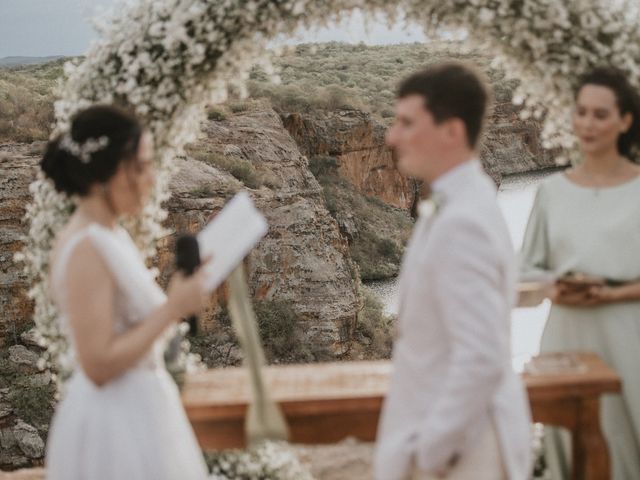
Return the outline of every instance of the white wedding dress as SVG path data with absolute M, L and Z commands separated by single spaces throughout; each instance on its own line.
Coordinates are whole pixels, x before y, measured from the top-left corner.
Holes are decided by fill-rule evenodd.
M 122 333 L 144 319 L 167 299 L 144 262 L 132 239 L 124 229 L 113 230 L 94 224 L 79 232 L 62 247 L 52 271 L 53 294 L 61 313 L 61 327 L 68 337 L 71 347 L 70 358 L 74 366 L 74 373 L 66 385 L 64 397 L 57 407 L 48 438 L 46 462 L 46 479 L 51 480 L 200 480 L 207 478 L 204 460 L 181 403 L 178 389 L 164 367 L 163 354 L 164 342 L 160 339 L 140 362 L 117 378 L 100 387 L 91 382 L 74 359 L 73 340 L 65 313 L 67 309 L 64 287 L 65 267 L 76 245 L 84 238 L 89 238 L 102 257 L 115 279 L 117 287 L 114 309 L 116 313 L 115 328 L 117 333 Z

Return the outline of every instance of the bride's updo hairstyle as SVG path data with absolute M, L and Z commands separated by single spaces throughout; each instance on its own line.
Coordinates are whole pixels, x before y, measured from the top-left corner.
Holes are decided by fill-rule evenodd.
M 95 105 L 79 112 L 72 119 L 70 132 L 61 135 L 49 142 L 40 165 L 46 176 L 53 181 L 57 191 L 72 195 L 86 196 L 93 184 L 105 184 L 116 172 L 121 163 L 135 160 L 143 129 L 140 123 L 134 116 L 119 108 L 107 105 Z

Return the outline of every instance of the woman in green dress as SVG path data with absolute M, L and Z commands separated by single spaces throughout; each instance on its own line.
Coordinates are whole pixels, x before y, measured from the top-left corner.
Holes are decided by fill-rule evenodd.
M 551 296 L 552 305 L 541 343 L 541 351 L 593 351 L 622 376 L 623 394 L 604 396 L 601 410 L 601 423 L 608 444 L 614 480 L 640 479 L 640 166 L 636 164 L 635 150 L 640 144 L 640 100 L 624 75 L 613 68 L 599 68 L 584 76 L 576 93 L 573 128 L 578 139 L 583 161 L 572 169 L 549 177 L 539 188 L 526 232 L 522 253 L 523 277 L 551 275 L 558 280 L 572 272 L 609 281 L 578 288 L 560 280 L 556 283 Z M 545 455 L 554 480 L 569 478 L 571 449 L 568 433 L 549 428 L 545 436 Z

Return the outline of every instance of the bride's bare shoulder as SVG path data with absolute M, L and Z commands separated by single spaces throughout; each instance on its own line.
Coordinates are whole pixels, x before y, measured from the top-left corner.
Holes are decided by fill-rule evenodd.
M 74 237 L 80 229 L 75 223 L 72 217 L 68 223 L 58 232 L 53 242 L 50 256 L 52 265 L 54 264 L 60 252 L 72 237 Z
M 102 260 L 97 251 L 88 237 L 82 238 L 82 232 L 87 230 L 87 226 L 77 222 L 72 218 L 58 233 L 54 241 L 50 256 L 50 264 L 52 269 L 61 260 L 66 264 L 65 268 L 70 268 L 70 264 L 76 264 L 87 267 L 101 266 Z M 64 250 L 69 247 L 73 242 L 72 250 L 65 253 Z M 60 259 L 60 255 L 66 255 L 66 259 Z

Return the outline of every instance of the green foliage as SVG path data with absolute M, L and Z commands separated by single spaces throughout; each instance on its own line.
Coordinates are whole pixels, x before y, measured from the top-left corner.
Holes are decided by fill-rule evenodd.
M 266 74 L 258 67 L 252 70 L 248 84 L 250 99 L 229 101 L 226 105 L 208 107 L 207 116 L 211 121 L 224 121 L 228 112 L 239 113 L 253 110 L 257 99 L 267 99 L 279 112 L 309 112 L 315 110 L 357 109 L 370 112 L 382 119 L 391 119 L 394 113 L 395 90 L 400 79 L 428 64 L 448 59 L 461 59 L 476 64 L 490 76 L 497 102 L 508 102 L 515 84 L 504 82 L 504 74 L 490 69 L 490 59 L 475 52 L 462 54 L 456 42 L 438 42 L 377 46 L 353 45 L 336 42 L 298 45 L 293 51 L 275 59 L 282 82 L 277 85 L 270 82 Z M 28 142 L 47 139 L 53 122 L 54 87 L 62 76 L 65 58 L 41 65 L 0 69 L 0 142 Z
M 204 332 L 194 336 L 190 336 L 188 340 L 190 344 L 190 351 L 200 356 L 205 365 L 210 368 L 215 368 L 231 366 L 238 366 L 241 360 L 234 355 L 234 351 L 239 348 L 238 342 L 230 325 L 224 326 L 218 321 L 215 331 L 209 332 Z M 225 315 L 228 320 L 228 316 L 225 309 Z
M 53 415 L 53 409 L 52 404 L 55 392 L 52 384 L 46 385 L 33 385 L 28 378 L 24 377 L 14 384 L 9 393 L 8 399 L 18 417 L 39 429 L 49 425 Z
M 279 70 L 281 85 L 270 83 L 261 68 L 253 68 L 248 87 L 252 98 L 268 98 L 276 110 L 283 112 L 307 112 L 315 110 L 358 109 L 370 112 L 381 119 L 388 119 L 394 116 L 395 93 L 399 81 L 406 76 L 430 64 L 450 59 L 462 60 L 475 64 L 487 73 L 493 83 L 497 101 L 508 101 L 514 85 L 504 83 L 502 74 L 490 69 L 490 59 L 476 52 L 462 53 L 456 42 L 436 42 L 377 46 L 353 45 L 335 42 L 320 44 L 300 44 L 291 52 L 274 59 L 274 63 Z
M 252 163 L 246 160 L 238 158 L 225 156 L 217 153 L 189 148 L 187 150 L 190 155 L 197 160 L 201 161 L 229 173 L 249 188 L 254 189 L 258 189 L 265 183 L 267 179 L 262 177 L 256 170 Z
M 396 243 L 388 238 L 377 239 L 377 243 L 376 247 L 378 252 L 382 257 L 391 258 L 392 260 L 397 262 L 400 261 L 400 251 Z
M 244 160 L 232 159 L 230 165 L 227 164 L 226 170 L 237 179 L 244 183 L 248 187 L 252 189 L 257 189 L 261 187 L 263 182 L 253 166 L 249 161 Z
M 364 281 L 381 280 L 396 275 L 401 261 L 402 251 L 394 241 L 381 235 L 371 228 L 364 228 L 351 246 L 351 253 L 354 261 L 359 265 L 361 278 Z M 389 265 L 395 266 L 398 268 L 389 268 Z
M 360 277 L 363 281 L 386 279 L 398 274 L 404 245 L 408 239 L 413 223 L 406 212 L 388 205 L 377 198 L 364 195 L 356 190 L 350 183 L 338 175 L 339 162 L 336 158 L 328 156 L 314 156 L 309 161 L 310 169 L 323 188 L 323 196 L 327 210 L 335 218 L 342 230 L 341 219 L 349 217 L 355 225 L 355 233 L 345 232 L 350 239 L 350 249 L 352 257 L 359 267 Z
M 311 158 L 309 163 L 309 167 L 311 171 L 316 178 L 325 178 L 330 177 L 335 175 L 339 166 L 339 162 L 335 157 L 324 155 L 319 155 Z
M 16 365 L 9 361 L 8 349 L 0 349 L 0 388 L 8 388 L 7 399 L 16 415 L 26 422 L 36 427 L 42 433 L 46 433 L 53 414 L 53 403 L 55 391 L 53 382 L 48 385 L 38 385 L 35 381 L 32 373 L 24 372 Z
M 393 319 L 384 314 L 383 307 L 381 303 L 370 290 L 365 288 L 362 292 L 363 306 L 360 312 L 356 329 L 356 337 L 360 336 L 360 343 L 364 345 L 365 358 L 372 359 L 385 359 L 390 358 L 392 349 L 393 339 Z
M 268 363 L 288 363 L 305 362 L 323 359 L 318 357 L 311 346 L 306 343 L 304 336 L 304 329 L 297 315 L 289 302 L 278 300 L 274 301 L 258 300 L 253 304 L 258 324 L 259 331 L 266 358 Z M 218 328 L 213 332 L 199 335 L 190 339 L 193 352 L 199 354 L 207 365 L 211 367 L 229 365 L 230 349 L 238 348 L 238 342 L 233 331 L 230 315 L 227 308 L 223 304 L 215 318 Z
M 228 102 L 227 106 L 231 112 L 236 113 L 240 113 L 248 111 L 250 107 L 249 103 L 240 101 L 237 101 L 229 103 Z
M 196 198 L 210 198 L 213 196 L 214 192 L 211 186 L 207 184 L 201 184 L 195 188 L 190 191 L 189 194 Z
M 227 114 L 225 110 L 221 107 L 216 106 L 212 106 L 207 109 L 207 118 L 212 121 L 223 121 L 227 119 Z
M 309 112 L 319 110 L 356 109 L 365 110 L 366 106 L 362 102 L 357 91 L 351 88 L 335 84 L 320 87 L 306 83 L 287 85 L 277 85 L 250 80 L 248 84 L 250 95 L 254 98 L 267 98 L 275 109 L 281 112 Z
M 0 69 L 0 142 L 30 142 L 38 140 L 46 140 L 49 135 L 54 118 L 53 114 L 54 88 L 58 80 L 62 75 L 63 59 L 41 65 L 7 68 Z
M 290 304 L 284 301 L 258 301 L 255 305 L 255 311 L 261 337 L 264 341 L 267 352 L 267 357 L 274 360 L 279 359 L 286 359 L 292 355 L 305 354 L 304 350 L 300 350 L 299 345 L 303 332 L 300 328 L 297 315 Z

